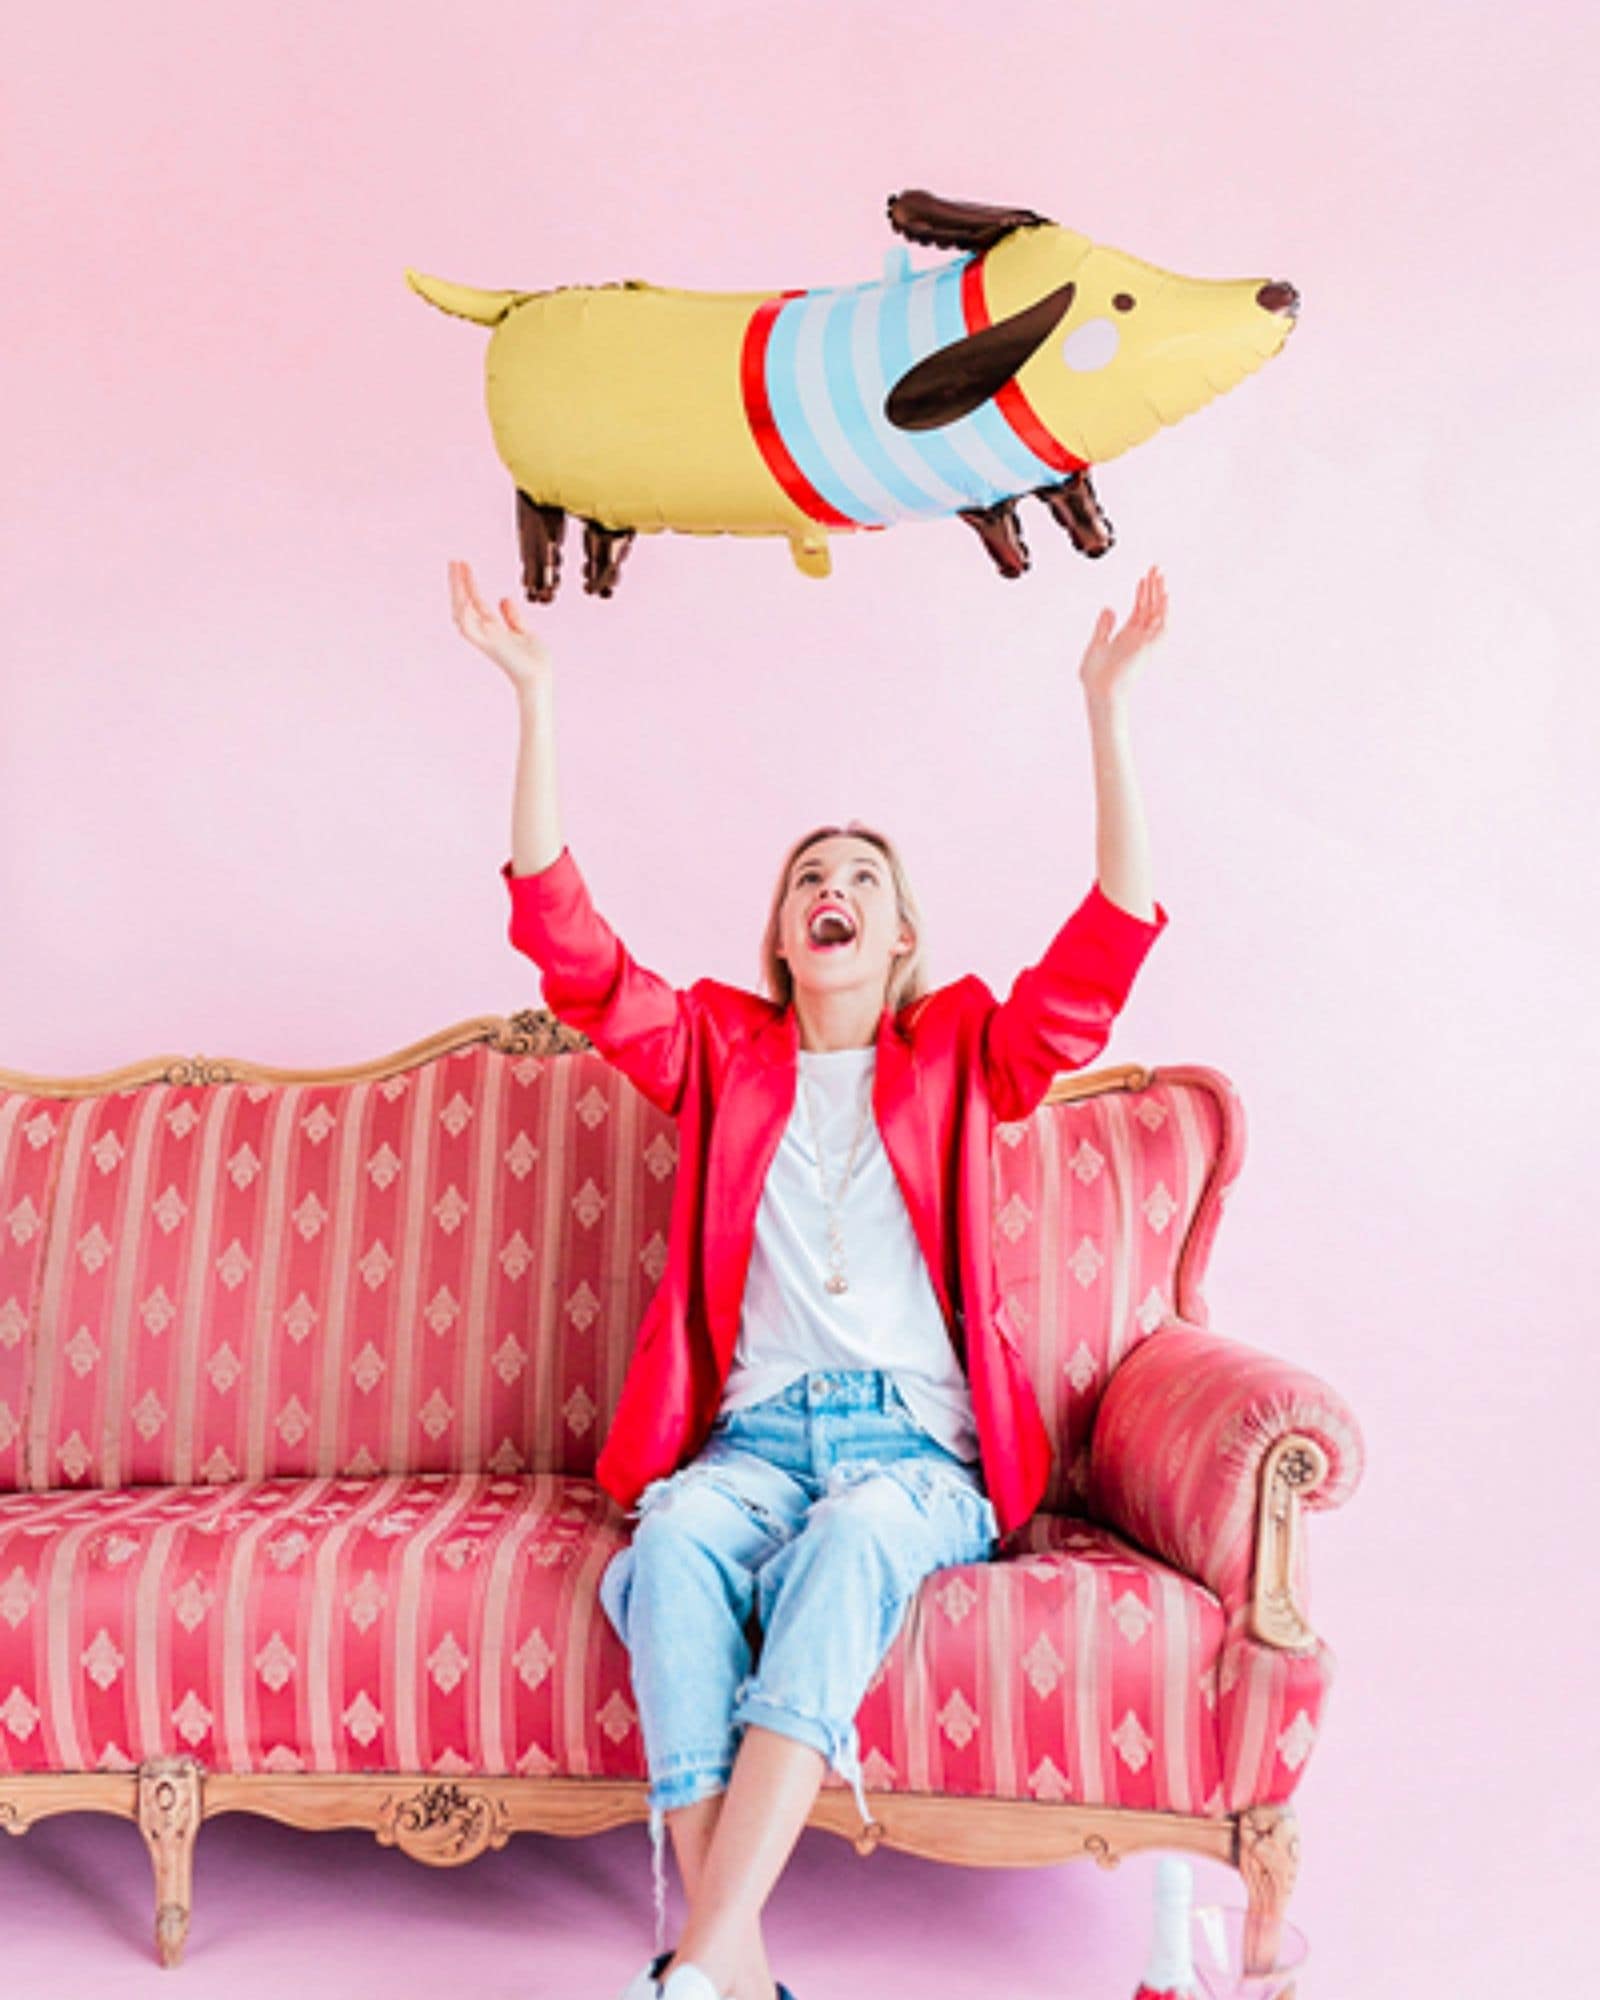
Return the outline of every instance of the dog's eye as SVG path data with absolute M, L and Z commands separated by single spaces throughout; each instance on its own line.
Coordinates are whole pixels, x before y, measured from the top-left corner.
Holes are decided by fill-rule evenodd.
M 1136 302 L 1132 295 L 1123 292 L 1115 295 L 1112 301 L 1113 308 L 1119 312 L 1127 312 L 1134 309 Z

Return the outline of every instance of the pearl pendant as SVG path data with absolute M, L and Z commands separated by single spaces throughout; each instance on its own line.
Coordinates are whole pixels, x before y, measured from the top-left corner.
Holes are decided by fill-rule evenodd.
M 828 1292 L 835 1295 L 844 1293 L 848 1288 L 848 1282 L 845 1276 L 841 1274 L 832 1274 L 825 1280 L 825 1287 Z

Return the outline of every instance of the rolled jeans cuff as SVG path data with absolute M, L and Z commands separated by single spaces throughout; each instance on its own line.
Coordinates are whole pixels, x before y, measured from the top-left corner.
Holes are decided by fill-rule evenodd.
M 864 1828 L 872 1823 L 863 1788 L 857 1735 L 853 1720 L 841 1726 L 831 1720 L 766 1695 L 746 1681 L 738 1691 L 731 1716 L 736 1729 L 752 1723 L 805 1743 L 817 1751 L 851 1788 Z
M 731 1759 L 716 1762 L 688 1763 L 653 1778 L 647 1794 L 652 1809 L 663 1813 L 679 1809 L 726 1789 L 731 1778 L 732 1766 Z

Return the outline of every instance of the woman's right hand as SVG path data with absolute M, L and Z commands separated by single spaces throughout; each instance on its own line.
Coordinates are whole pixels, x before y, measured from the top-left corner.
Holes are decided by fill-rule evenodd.
M 463 560 L 451 560 L 449 567 L 453 617 L 461 634 L 502 668 L 519 692 L 531 691 L 551 681 L 552 663 L 547 645 L 535 634 L 522 625 L 513 601 L 508 597 L 501 599 L 498 614 L 484 604 L 468 564 Z

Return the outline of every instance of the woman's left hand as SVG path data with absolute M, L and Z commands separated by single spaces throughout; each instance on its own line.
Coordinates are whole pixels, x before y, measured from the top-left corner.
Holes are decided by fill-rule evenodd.
M 1110 701 L 1120 696 L 1131 682 L 1140 656 L 1163 635 L 1167 604 L 1166 589 L 1159 567 L 1153 566 L 1139 583 L 1132 612 L 1120 630 L 1115 630 L 1115 613 L 1110 607 L 1101 611 L 1080 665 L 1080 678 L 1090 701 Z

